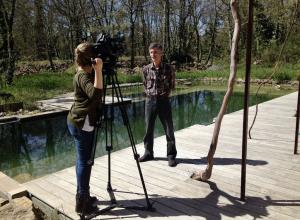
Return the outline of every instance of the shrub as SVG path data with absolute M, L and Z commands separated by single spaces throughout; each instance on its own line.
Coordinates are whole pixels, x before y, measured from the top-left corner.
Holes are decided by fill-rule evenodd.
M 290 76 L 291 75 L 285 72 L 278 72 L 278 73 L 274 75 L 274 79 L 278 81 L 280 83 L 282 83 L 290 80 L 293 78 Z

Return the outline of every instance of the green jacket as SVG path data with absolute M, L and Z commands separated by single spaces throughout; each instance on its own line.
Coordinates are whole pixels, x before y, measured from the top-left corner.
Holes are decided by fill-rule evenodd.
M 85 119 L 88 114 L 89 118 L 89 122 L 91 126 L 95 126 L 97 121 L 101 114 L 102 108 L 102 104 L 101 97 L 102 99 L 103 90 L 94 87 L 94 73 L 89 74 L 82 71 L 78 71 L 75 75 L 73 80 L 74 92 L 74 102 L 71 108 L 67 117 L 68 121 L 78 128 L 82 129 Z

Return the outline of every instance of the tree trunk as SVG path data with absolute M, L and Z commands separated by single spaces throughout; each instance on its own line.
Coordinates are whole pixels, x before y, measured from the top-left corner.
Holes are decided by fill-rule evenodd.
M 213 56 L 215 45 L 216 31 L 217 15 L 217 11 L 216 0 L 214 2 L 215 5 L 214 10 L 215 13 L 214 18 L 214 20 L 212 26 L 211 42 L 209 51 L 208 56 L 206 60 L 205 65 L 208 65 L 210 61 L 211 64 L 212 62 Z
M 55 71 L 55 69 L 53 61 L 51 47 L 50 42 L 49 38 L 50 40 L 50 35 L 48 31 L 47 36 L 47 42 L 46 46 L 47 52 L 47 57 L 52 71 Z
M 0 8 L 4 22 L 6 31 L 5 36 L 6 34 L 6 41 L 7 45 L 6 49 L 7 55 L 7 61 L 8 65 L 6 69 L 5 78 L 6 84 L 11 85 L 13 81 L 13 77 L 15 69 L 15 58 L 13 50 L 14 43 L 13 36 L 13 32 L 12 34 L 13 28 L 14 18 L 15 12 L 16 0 L 12 0 L 11 3 L 10 14 L 7 13 L 3 0 L 0 0 Z
M 47 38 L 45 30 L 46 29 L 45 24 L 45 15 L 43 5 L 44 4 L 42 0 L 34 0 L 35 14 L 34 28 L 35 38 L 35 39 L 36 59 L 41 60 L 47 59 L 46 58 L 47 41 L 46 38 Z
M 224 97 L 223 102 L 216 120 L 212 139 L 207 157 L 208 164 L 205 171 L 201 171 L 193 173 L 192 178 L 196 180 L 206 181 L 211 177 L 213 165 L 213 157 L 215 153 L 217 146 L 219 133 L 223 117 L 226 111 L 228 102 L 231 95 L 233 91 L 234 82 L 236 77 L 237 67 L 238 44 L 240 36 L 241 22 L 239 13 L 238 8 L 238 0 L 231 0 L 231 8 L 232 14 L 234 21 L 234 30 L 232 42 L 231 53 L 230 74 L 228 82 L 228 86 L 227 91 Z
M 130 68 L 132 69 L 134 68 L 135 58 L 135 24 L 137 16 L 135 15 L 136 11 L 136 6 L 133 0 L 130 0 L 128 8 L 130 12 L 130 33 L 131 47 L 131 51 Z
M 165 57 L 169 62 L 170 60 L 170 4 L 169 0 L 165 0 L 164 5 L 164 31 L 163 46 L 165 53 Z
M 180 0 L 180 4 L 179 21 L 179 27 L 178 31 L 179 43 L 179 52 L 178 50 L 179 55 L 181 55 L 184 49 L 185 39 L 185 35 L 186 35 L 185 31 L 185 27 L 186 11 L 185 13 L 186 7 L 186 1 L 184 0 Z
M 194 26 L 193 24 L 195 34 L 196 36 L 196 52 L 197 62 L 200 63 L 202 59 L 202 51 L 201 38 L 198 28 L 198 22 L 195 21 L 195 18 L 194 21 Z
M 103 26 L 101 20 L 98 16 L 98 14 L 95 6 L 93 0 L 90 0 L 92 7 L 94 15 L 95 16 L 97 20 L 99 25 L 101 26 L 99 27 Z M 101 9 L 100 0 L 98 3 Z
M 139 1 L 139 8 L 140 14 L 142 25 L 142 33 L 143 31 L 142 37 L 143 51 L 142 51 L 146 62 L 148 62 L 148 54 L 147 39 L 146 35 L 147 31 L 147 27 L 145 19 L 145 16 L 143 8 L 143 1 Z
M 198 5 L 196 0 L 193 0 L 190 7 L 192 19 L 193 24 L 192 24 L 193 29 L 196 39 L 196 53 L 197 63 L 200 63 L 202 59 L 202 49 L 201 40 L 201 36 L 199 32 L 199 26 L 200 20 L 202 16 L 201 14 L 201 10 L 199 11 L 196 10 L 198 9 L 202 6 L 200 5 Z
M 48 12 L 46 18 L 47 18 L 45 23 L 46 25 L 46 36 L 47 42 L 46 46 L 47 52 L 47 56 L 50 66 L 53 72 L 54 70 L 55 72 L 55 67 L 53 61 L 53 55 L 54 47 L 52 41 L 53 43 L 53 31 L 52 33 L 53 27 L 53 22 L 54 24 L 53 17 L 54 19 L 53 11 L 53 7 L 50 6 L 52 5 L 47 5 L 48 8 Z
M 228 54 L 230 50 L 231 52 L 231 46 L 232 42 L 231 41 L 233 32 L 232 27 L 232 19 L 230 15 L 230 5 L 228 5 L 228 11 L 227 15 L 228 25 L 228 49 L 229 47 L 228 52 Z
M 134 41 L 135 37 L 134 34 L 135 36 L 135 26 L 134 22 L 132 22 L 130 28 L 131 32 L 130 36 L 131 40 L 131 57 L 130 68 L 132 69 L 134 68 L 135 58 L 135 45 Z

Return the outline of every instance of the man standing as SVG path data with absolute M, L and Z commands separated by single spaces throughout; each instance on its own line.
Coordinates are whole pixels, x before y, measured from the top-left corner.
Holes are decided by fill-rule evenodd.
M 167 142 L 167 151 L 168 165 L 173 167 L 177 164 L 175 159 L 177 154 L 172 117 L 171 106 L 168 98 L 172 89 L 174 89 L 175 85 L 175 74 L 173 68 L 169 65 L 162 62 L 163 52 L 162 46 L 157 43 L 151 43 L 149 47 L 149 51 L 152 63 L 148 65 L 143 68 L 143 82 L 146 96 L 145 107 L 145 111 L 146 133 L 144 138 L 144 142 L 145 152 L 143 156 L 139 158 L 139 162 L 143 162 L 155 159 L 154 158 L 153 148 L 154 136 L 154 132 L 155 122 L 157 114 L 164 128 L 166 136 Z

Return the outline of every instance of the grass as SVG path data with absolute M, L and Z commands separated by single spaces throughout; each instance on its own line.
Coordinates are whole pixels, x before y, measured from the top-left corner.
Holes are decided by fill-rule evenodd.
M 72 82 L 73 74 L 68 73 L 64 72 L 42 72 L 44 73 L 30 75 L 20 76 L 15 78 L 13 85 L 9 86 L 5 86 L 2 90 L 3 92 L 7 92 L 13 95 L 16 101 L 23 101 L 25 109 L 32 110 L 36 109 L 36 105 L 35 102 L 39 100 L 47 99 L 52 98 L 55 96 L 69 92 L 73 90 Z
M 119 74 L 117 75 L 119 83 L 131 83 L 142 82 L 142 79 L 140 74 L 136 74 L 126 75 L 121 73 L 117 73 Z
M 199 82 L 195 83 L 191 86 L 188 87 L 183 85 L 177 85 L 176 90 L 172 93 L 175 94 L 180 94 L 193 92 L 199 90 L 199 88 L 202 90 L 209 90 L 225 92 L 227 90 L 227 86 L 226 84 L 218 83 L 207 83 L 199 81 Z M 268 85 L 266 86 L 262 86 L 260 90 L 259 89 L 259 94 L 272 94 L 272 96 L 277 97 L 296 91 L 296 89 L 287 85 L 283 85 L 280 89 L 273 88 L 275 87 Z M 244 84 L 236 84 L 235 83 L 233 92 L 244 92 Z M 257 91 L 258 87 L 258 85 L 252 84 L 250 87 L 249 94 L 251 95 L 255 95 Z
M 225 67 L 220 67 L 216 70 L 210 70 L 210 69 L 202 71 L 184 71 L 176 73 L 176 78 L 181 79 L 192 79 L 190 80 L 207 77 L 222 78 L 228 79 L 230 72 L 229 66 L 223 66 Z M 287 64 L 283 65 L 280 64 L 272 78 L 273 80 L 277 80 L 279 82 L 289 81 L 292 80 L 296 80 L 300 73 L 300 64 Z M 260 65 L 251 65 L 251 79 L 266 79 L 270 77 L 274 71 L 274 68 L 272 67 Z M 236 78 L 245 79 L 245 69 L 244 65 L 240 64 L 237 69 L 237 74 Z
M 278 82 L 282 82 L 292 80 L 296 80 L 300 70 L 300 64 L 289 64 L 281 65 L 279 64 L 277 69 L 275 70 L 274 66 L 271 67 L 259 65 L 252 65 L 251 70 L 252 78 L 262 79 L 266 79 L 268 78 L 274 73 L 273 77 L 272 78 L 273 80 L 277 80 Z M 239 65 L 238 71 L 238 75 L 239 77 L 244 78 L 245 74 L 244 75 L 245 71 Z
M 2 86 L 1 91 L 9 93 L 13 95 L 15 101 L 20 101 L 24 103 L 24 109 L 33 110 L 37 108 L 36 101 L 45 99 L 49 99 L 59 95 L 73 91 L 72 83 L 75 70 L 73 65 L 63 72 L 57 72 L 45 71 L 38 74 L 34 74 L 15 77 L 13 85 L 9 86 Z M 205 77 L 222 78 L 227 82 L 229 75 L 229 67 L 227 66 L 216 65 L 216 68 L 203 71 L 180 71 L 176 73 L 176 79 L 189 79 L 194 83 L 200 79 Z M 273 79 L 283 83 L 286 80 L 296 80 L 300 73 L 300 64 L 289 64 L 285 65 L 280 65 Z M 252 65 L 251 70 L 251 78 L 262 79 L 268 78 L 273 72 L 273 68 L 271 67 L 259 65 Z M 129 74 L 124 74 L 118 71 L 118 77 L 119 83 L 129 83 L 142 82 L 141 73 Z M 237 72 L 237 79 L 239 78 L 244 79 L 245 69 L 243 65 L 239 65 Z M 226 90 L 226 84 L 224 85 L 215 85 L 209 88 L 215 90 L 219 89 Z M 236 85 L 234 89 L 238 89 L 243 86 Z M 183 86 L 178 86 L 178 89 L 185 87 Z M 0 99 L 0 103 L 3 103 L 4 101 Z

